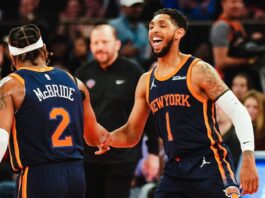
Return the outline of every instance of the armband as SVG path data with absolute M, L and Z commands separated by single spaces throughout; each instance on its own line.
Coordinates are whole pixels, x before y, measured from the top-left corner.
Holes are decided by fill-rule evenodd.
M 251 118 L 246 108 L 245 108 L 234 94 L 233 92 L 229 90 L 220 97 L 217 99 L 216 103 L 225 113 L 230 119 L 232 122 L 235 128 L 236 133 L 240 143 L 242 152 L 246 150 L 249 150 L 254 151 L 254 135 L 252 123 Z
M 4 129 L 0 128 L 0 161 L 1 163 L 3 156 L 4 158 L 5 152 L 6 152 L 9 139 L 9 133 Z

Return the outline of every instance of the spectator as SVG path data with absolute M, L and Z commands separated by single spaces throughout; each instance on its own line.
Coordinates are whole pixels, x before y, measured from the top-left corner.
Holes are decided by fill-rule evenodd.
M 90 44 L 91 50 L 95 60 L 79 69 L 76 74 L 87 86 L 90 92 L 91 103 L 99 123 L 108 130 L 112 130 L 124 124 L 128 118 L 134 102 L 134 93 L 139 78 L 142 72 L 137 65 L 125 59 L 118 56 L 118 52 L 120 48 L 121 42 L 117 38 L 117 34 L 114 28 L 109 25 L 99 25 L 93 29 L 90 36 L 91 40 Z M 138 144 L 136 147 L 127 149 L 113 149 L 105 155 L 95 156 L 96 148 L 89 147 L 85 147 L 85 167 L 87 182 L 87 190 L 86 197 L 107 198 L 129 198 L 131 183 L 133 178 L 136 165 L 141 156 L 141 144 Z M 147 142 L 149 152 L 145 166 L 145 173 L 146 177 L 154 177 L 158 171 L 159 166 L 158 149 L 158 139 L 150 122 L 147 129 L 149 139 Z
M 75 21 L 83 17 L 84 13 L 83 7 L 84 9 L 83 1 L 79 0 L 68 0 L 65 8 L 60 14 L 60 20 L 62 23 L 66 21 Z M 74 23 L 69 25 L 61 24 L 58 28 L 57 32 L 59 35 L 63 35 L 71 38 L 71 39 L 75 38 L 76 34 L 80 34 L 81 33 L 83 29 L 83 25 Z
M 102 2 L 99 0 L 85 0 L 84 2 L 86 10 L 84 17 L 85 15 L 85 17 L 94 18 L 100 18 L 104 16 L 104 12 L 102 6 Z
M 212 19 L 214 15 L 215 7 L 216 0 L 179 0 L 175 1 L 169 0 L 162 0 L 162 1 L 167 8 L 174 8 L 179 10 L 183 13 L 191 20 L 207 20 Z
M 265 34 L 265 29 L 262 30 L 258 31 L 256 31 L 252 32 L 249 44 L 254 51 L 257 51 L 258 55 L 259 53 L 259 58 L 256 64 L 256 68 L 258 71 L 260 78 L 262 89 L 263 94 L 265 91 L 265 39 L 264 32 Z
M 239 19 L 242 18 L 242 14 L 244 7 L 242 0 L 233 1 L 235 0 L 222 0 L 222 12 L 218 20 L 214 24 L 211 30 L 211 41 L 213 48 L 213 54 L 216 67 L 223 77 L 224 81 L 231 87 L 232 80 L 236 74 L 241 73 L 245 73 L 249 74 L 255 89 L 261 90 L 260 78 L 258 73 L 254 66 L 257 60 L 256 54 L 250 53 L 245 47 L 247 40 L 247 35 Z
M 247 109 L 249 113 L 252 120 L 253 125 L 254 129 L 255 139 L 255 149 L 258 150 L 265 150 L 265 126 L 264 107 L 264 98 L 263 94 L 255 90 L 250 90 L 246 95 L 243 100 L 243 103 Z
M 11 62 L 8 57 L 8 50 L 6 41 L 3 41 L 6 39 L 4 39 L 0 41 L 0 64 L 1 72 L 0 79 L 5 77 L 11 73 L 12 73 L 13 67 L 12 69 Z
M 102 17 L 109 18 L 113 18 L 118 17 L 119 11 L 119 7 L 118 0 L 85 0 L 85 6 L 86 10 L 85 17 L 93 18 L 104 18 Z
M 30 23 L 31 23 L 37 20 L 38 16 L 38 12 L 37 12 L 40 0 L 20 0 L 19 11 L 19 17 L 21 21 L 23 24 Z
M 83 37 L 81 36 L 76 38 L 75 39 L 73 45 L 73 53 L 71 57 L 70 56 L 69 65 L 68 63 L 69 67 L 68 67 L 70 72 L 74 74 L 77 69 L 83 65 L 85 65 L 89 60 L 89 47 L 87 44 L 88 41 Z
M 242 101 L 244 96 L 249 90 L 253 88 L 252 82 L 248 75 L 243 73 L 239 73 L 233 78 L 232 83 L 231 89 L 233 92 L 237 97 L 240 101 Z
M 213 18 L 215 7 L 216 0 L 199 0 L 201 1 L 195 0 L 180 0 L 180 10 L 184 13 L 185 13 L 187 17 L 191 20 L 208 20 Z
M 47 40 L 50 40 L 56 33 L 57 29 L 59 25 L 59 15 L 64 8 L 65 4 L 65 0 L 55 0 L 57 1 L 51 0 L 40 0 L 40 3 L 38 9 L 38 16 L 41 21 L 39 22 L 41 22 L 39 25 L 42 31 L 44 35 L 44 33 L 47 35 Z M 44 28 L 41 26 L 45 25 L 45 27 Z M 42 25 L 41 23 L 45 22 Z M 45 32 L 43 32 L 44 31 L 45 29 Z
M 252 19 L 259 20 L 265 19 L 265 6 L 264 1 L 256 0 L 245 0 L 244 3 L 245 1 L 247 8 L 248 6 L 248 14 L 247 12 L 248 18 Z
M 67 3 L 66 7 L 63 11 L 62 13 L 61 11 L 60 18 L 61 20 L 70 19 L 76 19 L 82 16 L 83 12 L 82 10 L 83 6 L 80 0 L 68 0 Z
M 50 45 L 49 45 L 52 56 L 50 57 L 51 65 L 53 65 L 55 67 L 63 69 L 69 71 L 68 62 L 69 64 L 69 44 L 70 46 L 69 39 L 65 36 L 59 35 L 55 35 L 51 40 L 51 41 Z
M 118 33 L 118 38 L 122 41 L 122 46 L 120 52 L 121 55 L 126 57 L 141 65 L 144 65 L 146 60 L 150 57 L 150 48 L 148 40 L 148 35 L 146 25 L 142 22 L 140 20 L 143 9 L 143 4 L 144 0 L 121 0 L 120 2 L 121 10 L 121 14 L 118 18 L 110 20 L 109 23 L 114 26 Z

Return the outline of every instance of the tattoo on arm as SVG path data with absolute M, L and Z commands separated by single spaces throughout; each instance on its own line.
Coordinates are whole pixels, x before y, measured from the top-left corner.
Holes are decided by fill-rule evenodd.
M 201 86 L 203 90 L 210 99 L 215 100 L 219 96 L 224 93 L 228 89 L 227 85 L 223 82 L 216 72 L 213 67 L 208 64 L 204 62 L 200 62 L 198 65 L 198 70 L 200 77 Z
M 0 88 L 0 110 L 1 110 L 6 107 L 6 97 L 3 92 L 2 88 Z

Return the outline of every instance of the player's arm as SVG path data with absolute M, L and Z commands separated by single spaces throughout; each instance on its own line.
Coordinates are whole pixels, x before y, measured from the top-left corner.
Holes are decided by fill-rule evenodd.
M 195 87 L 198 87 L 202 95 L 205 94 L 206 99 L 211 99 L 212 101 L 216 101 L 216 103 L 227 115 L 231 120 L 234 126 L 241 145 L 241 149 L 243 153 L 243 165 L 241 171 L 241 176 L 240 181 L 243 188 L 243 194 L 251 194 L 257 191 L 258 187 L 258 178 L 257 171 L 255 166 L 254 151 L 254 134 L 251 119 L 247 110 L 241 103 L 233 93 L 221 79 L 220 77 L 212 66 L 202 61 L 198 61 L 192 68 L 192 81 Z
M 11 88 L 8 82 L 10 79 L 10 77 L 7 77 L 0 81 L 0 128 L 0 163 L 6 151 L 9 139 L 9 135 L 13 121 L 14 114 L 14 110 L 12 98 L 11 94 L 10 89 Z
M 101 125 L 97 123 L 96 117 L 91 105 L 89 93 L 85 85 L 78 79 L 77 78 L 78 88 L 83 92 L 84 96 L 83 104 L 84 118 L 84 138 L 87 144 L 91 146 L 97 146 L 105 140 L 109 133 Z
M 143 133 L 143 130 L 149 114 L 149 108 L 146 99 L 146 84 L 147 74 L 143 74 L 140 79 L 137 86 L 135 93 L 135 99 L 133 108 L 131 113 L 126 124 L 119 128 L 115 130 L 111 133 L 111 145 L 112 147 L 121 148 L 133 147 L 134 146 L 138 143 Z

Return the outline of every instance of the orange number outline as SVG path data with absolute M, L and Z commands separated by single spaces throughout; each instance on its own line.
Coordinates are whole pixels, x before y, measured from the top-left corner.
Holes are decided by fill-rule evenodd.
M 55 131 L 53 132 L 52 137 L 52 143 L 53 147 L 68 147 L 73 146 L 72 136 L 65 136 L 65 138 L 64 139 L 60 139 L 61 136 L 67 127 L 69 125 L 70 121 L 69 113 L 63 108 L 53 108 L 50 113 L 50 119 L 54 120 L 55 118 L 56 120 L 59 115 L 60 117 L 61 115 L 62 119 Z
M 166 114 L 166 124 L 168 139 L 168 141 L 173 141 L 173 138 L 170 125 L 169 113 L 167 111 Z

